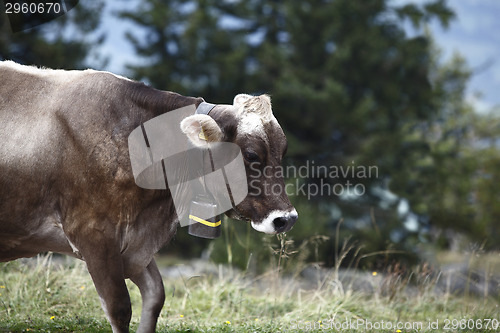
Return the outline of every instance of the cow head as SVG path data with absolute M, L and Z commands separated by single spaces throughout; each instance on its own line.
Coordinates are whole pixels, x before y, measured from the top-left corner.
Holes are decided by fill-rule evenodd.
M 235 143 L 240 147 L 243 155 L 247 178 L 248 188 L 248 195 L 243 201 L 226 213 L 230 217 L 251 222 L 252 227 L 259 231 L 272 234 L 283 232 L 290 230 L 298 218 L 298 214 L 292 205 L 286 193 L 284 181 L 280 170 L 283 157 L 287 148 L 287 141 L 282 129 L 272 112 L 270 99 L 268 95 L 254 96 L 240 94 L 235 97 L 232 105 L 218 105 L 211 111 L 210 115 L 203 115 L 199 114 L 188 117 L 181 122 L 181 129 L 188 136 L 192 143 L 198 146 L 202 144 L 201 140 L 205 140 L 210 142 L 223 141 Z M 204 135 L 201 139 L 200 132 Z

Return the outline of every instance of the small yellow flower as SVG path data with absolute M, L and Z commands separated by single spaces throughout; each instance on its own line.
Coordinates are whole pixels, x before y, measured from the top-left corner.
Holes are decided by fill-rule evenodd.
M 0 297 L 2 295 L 0 292 Z
M 181 314 L 180 313 L 180 318 L 183 318 L 185 316 Z
M 398 329 L 396 332 L 399 333 L 403 332 L 402 331 Z
M 373 273 L 372 271 L 372 276 L 377 276 L 378 273 L 375 271 Z
M 255 318 L 256 323 L 258 320 L 259 322 L 259 318 Z
M 56 316 L 52 316 L 51 315 L 50 320 L 53 320 L 55 317 Z
M 0 285 L 0 289 L 5 289 L 5 286 L 4 285 Z
M 85 288 L 85 286 L 81 286 L 80 289 L 80 290 L 84 290 Z
M 232 323 L 229 321 L 224 322 L 229 325 Z

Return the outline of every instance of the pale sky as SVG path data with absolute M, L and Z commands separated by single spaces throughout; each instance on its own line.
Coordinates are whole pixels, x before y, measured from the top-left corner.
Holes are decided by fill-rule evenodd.
M 451 24 L 448 30 L 444 30 L 436 23 L 431 25 L 437 43 L 442 49 L 445 58 L 449 58 L 455 51 L 465 57 L 469 66 L 475 73 L 470 81 L 468 93 L 471 99 L 475 92 L 483 94 L 481 98 L 475 100 L 476 107 L 484 111 L 494 106 L 500 107 L 500 0 L 452 0 L 448 2 L 455 11 L 457 17 Z

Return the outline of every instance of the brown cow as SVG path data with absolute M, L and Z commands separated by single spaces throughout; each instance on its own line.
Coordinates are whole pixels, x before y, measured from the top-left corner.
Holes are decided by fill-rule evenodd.
M 132 174 L 127 139 L 132 130 L 156 116 L 185 106 L 202 104 L 203 98 L 185 97 L 175 93 L 156 90 L 145 85 L 110 73 L 91 70 L 71 71 L 40 69 L 3 61 L 0 67 L 0 261 L 7 261 L 22 257 L 30 257 L 47 250 L 74 256 L 85 261 L 114 332 L 128 332 L 132 306 L 124 279 L 129 278 L 139 287 L 143 302 L 139 332 L 153 332 L 165 298 L 162 279 L 152 256 L 173 237 L 178 225 L 177 215 L 168 190 L 146 190 L 136 185 Z M 232 105 L 218 105 L 207 115 L 194 115 L 184 122 L 182 130 L 187 134 L 190 126 L 202 126 L 205 132 L 220 133 L 216 137 L 223 141 L 236 143 L 242 150 L 248 180 L 260 179 L 262 186 L 275 185 L 284 186 L 283 179 L 254 174 L 259 167 L 279 166 L 286 148 L 286 137 L 272 113 L 269 96 L 237 95 Z M 265 191 L 251 191 L 245 199 L 233 209 L 227 212 L 228 216 L 250 222 L 255 229 L 267 233 L 276 233 L 290 230 L 298 217 L 284 190 L 277 196 Z

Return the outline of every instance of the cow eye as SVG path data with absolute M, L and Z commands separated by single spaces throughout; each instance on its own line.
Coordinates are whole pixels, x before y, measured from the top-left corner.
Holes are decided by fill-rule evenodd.
M 248 151 L 244 153 L 244 158 L 250 163 L 257 162 L 259 161 L 259 157 L 256 153 L 249 151 Z

